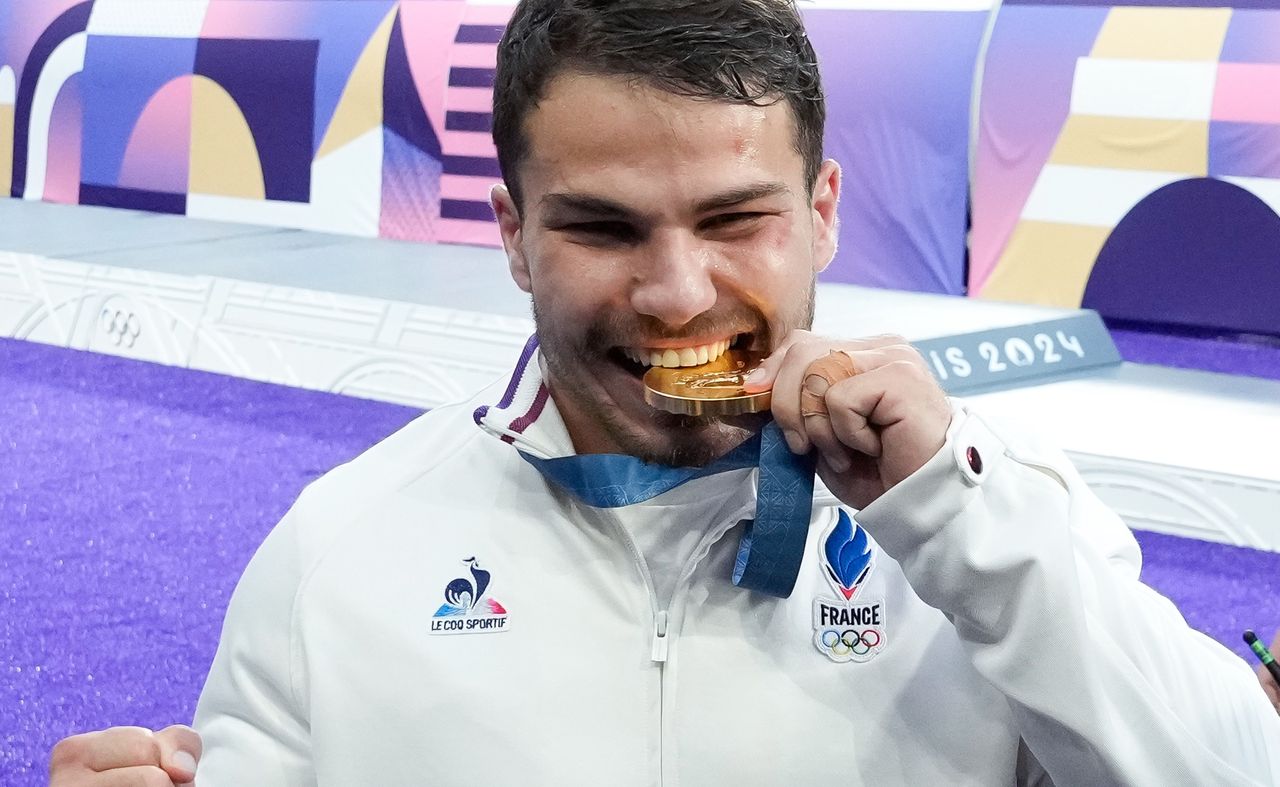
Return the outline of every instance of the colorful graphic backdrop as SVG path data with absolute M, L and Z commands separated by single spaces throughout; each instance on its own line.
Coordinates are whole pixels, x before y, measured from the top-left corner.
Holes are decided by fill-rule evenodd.
M 1250 0 L 1212 8 L 1169 0 L 1158 4 L 1131 0 L 1122 7 L 1081 0 L 1072 4 L 1005 0 L 986 55 L 975 176 L 970 294 L 996 299 L 1095 308 L 1108 317 L 1163 324 L 1173 323 L 1259 333 L 1280 333 L 1280 214 L 1280 1 Z
M 16 197 L 150 210 L 209 218 L 425 241 L 494 244 L 497 236 L 485 200 L 498 171 L 487 127 L 496 46 L 511 5 L 443 0 L 435 2 L 269 0 L 0 0 L 0 186 Z
M 36 200 L 125 207 L 208 218 L 421 241 L 498 245 L 497 230 L 486 200 L 499 172 L 489 130 L 496 47 L 514 3 L 474 0 L 0 0 L 0 192 Z M 830 94 L 828 150 L 846 170 L 841 253 L 826 279 L 949 293 L 963 292 L 969 102 L 974 65 L 991 0 L 932 0 L 882 3 L 817 0 L 803 5 Z

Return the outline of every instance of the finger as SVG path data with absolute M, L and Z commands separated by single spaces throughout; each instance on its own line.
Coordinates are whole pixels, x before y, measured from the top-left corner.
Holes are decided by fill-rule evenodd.
M 919 360 L 917 352 L 907 344 L 887 344 L 873 349 L 853 350 L 837 350 L 811 364 L 804 379 L 801 401 L 801 414 L 819 412 L 840 423 L 841 427 L 833 432 L 843 445 L 868 456 L 877 457 L 881 455 L 881 443 L 878 426 L 871 423 L 870 416 L 879 405 L 879 397 L 849 396 L 850 391 L 868 392 L 874 389 L 865 385 L 847 389 L 843 404 L 834 404 L 831 395 L 835 390 L 857 376 L 876 371 L 889 364 L 898 363 L 916 364 Z M 842 411 L 839 416 L 829 413 L 835 407 Z M 811 419 L 805 419 L 806 427 L 814 423 Z M 882 337 L 891 342 L 898 337 Z
M 923 367 L 910 360 L 897 360 L 850 378 L 832 387 L 826 397 L 831 425 L 836 435 L 843 443 L 870 455 L 882 455 L 885 441 L 892 440 L 896 448 L 890 466 L 883 466 L 881 471 L 887 486 L 891 486 L 920 467 L 942 447 L 951 415 L 946 399 Z
M 801 413 L 801 399 L 804 374 L 813 362 L 829 352 L 829 346 L 825 341 L 807 340 L 792 345 L 786 350 L 773 382 L 771 402 L 771 410 L 775 420 L 782 430 L 790 448 L 795 454 L 806 454 L 811 448 L 804 417 Z
M 94 778 L 93 787 L 175 787 L 175 784 L 164 770 L 155 766 L 133 766 L 135 767 L 119 768 L 96 774 Z
M 820 457 L 835 474 L 842 474 L 850 469 L 852 458 L 850 451 L 837 437 L 827 417 L 825 395 L 832 384 L 856 373 L 851 360 L 847 355 L 838 351 L 832 351 L 808 366 L 800 398 L 800 411 L 807 439 L 818 449 Z
M 197 764 L 202 754 L 202 742 L 200 736 L 191 728 L 185 725 L 173 725 L 155 734 L 155 738 L 160 747 L 161 759 L 161 766 L 175 782 L 180 784 L 190 782 L 195 778 Z
M 776 387 L 776 379 L 789 349 L 798 344 L 820 340 L 822 339 L 809 331 L 798 329 L 791 332 L 755 370 L 747 376 L 744 382 L 744 388 L 751 392 L 767 390 Z M 871 349 L 892 344 L 905 344 L 905 339 L 896 335 L 887 334 L 855 340 L 840 340 L 838 344 L 841 348 L 864 349 Z M 828 346 L 835 346 L 837 342 L 827 339 Z
M 825 395 L 831 386 L 858 373 L 859 369 L 855 366 L 850 355 L 840 350 L 833 350 L 810 364 L 804 373 L 800 398 L 800 408 L 802 417 L 813 415 L 826 415 Z
M 854 377 L 842 381 L 828 391 L 826 399 L 828 410 L 827 420 L 834 436 L 845 446 L 869 457 L 880 457 L 883 449 L 879 429 L 872 425 L 870 417 L 880 405 L 880 401 L 883 390 L 879 380 L 874 379 L 853 384 Z
M 764 361 L 744 379 L 744 389 L 748 392 L 756 392 L 769 390 L 774 386 L 777 373 L 781 367 L 788 350 L 794 345 L 812 338 L 813 334 L 806 330 L 796 329 L 786 336 Z
M 901 425 L 909 427 L 917 421 L 911 416 L 924 414 L 917 411 L 946 401 L 942 394 L 930 395 L 931 382 L 927 378 L 928 372 L 908 360 L 893 360 L 841 382 L 828 391 L 826 398 L 836 432 L 844 440 L 846 431 L 851 433 L 867 426 L 880 431 L 888 427 Z
M 135 766 L 160 766 L 160 749 L 152 731 L 139 727 L 117 727 L 68 737 L 56 745 L 51 755 L 51 767 L 77 766 L 95 771 L 104 771 Z
M 786 435 L 789 445 L 795 453 L 806 453 L 810 447 L 801 401 L 805 381 L 814 362 L 830 354 L 834 345 L 829 339 L 811 337 L 793 344 L 787 350 L 774 380 L 772 398 L 772 414 Z M 843 341 L 838 344 L 839 349 L 846 351 L 851 348 L 873 353 L 877 347 L 895 345 L 903 340 L 895 336 L 882 336 L 864 340 Z M 861 369 L 856 358 L 853 365 Z
M 851 465 L 852 458 L 849 450 L 836 435 L 825 415 L 811 415 L 804 418 L 807 438 L 818 451 L 820 460 L 825 461 L 834 473 L 840 474 L 848 471 Z

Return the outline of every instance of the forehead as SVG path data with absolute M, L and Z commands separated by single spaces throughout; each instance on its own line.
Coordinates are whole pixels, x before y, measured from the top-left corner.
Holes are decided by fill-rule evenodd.
M 660 90 L 638 79 L 569 73 L 556 77 L 524 124 L 529 149 L 520 176 L 526 199 L 532 202 L 550 191 L 575 190 L 626 198 L 631 203 L 658 199 L 673 204 L 748 182 L 781 182 L 800 194 L 804 163 L 795 148 L 792 116 L 785 100 L 761 107 L 685 97 Z

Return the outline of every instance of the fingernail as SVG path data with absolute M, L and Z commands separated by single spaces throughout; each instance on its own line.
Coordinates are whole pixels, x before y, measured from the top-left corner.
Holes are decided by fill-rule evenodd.
M 850 469 L 851 465 L 850 459 L 844 453 L 837 453 L 830 456 L 825 456 L 824 458 L 828 466 L 837 473 L 843 473 Z
M 756 367 L 744 377 L 744 384 L 748 386 L 762 382 L 765 378 L 765 373 L 762 367 Z
M 193 774 L 196 772 L 197 764 L 194 756 L 187 752 L 179 750 L 174 753 L 171 759 L 174 766 L 187 772 Z

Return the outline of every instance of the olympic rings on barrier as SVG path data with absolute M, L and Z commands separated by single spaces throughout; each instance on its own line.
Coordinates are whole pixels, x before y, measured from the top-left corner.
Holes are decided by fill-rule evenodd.
M 132 348 L 141 334 L 141 322 L 134 312 L 124 312 L 118 309 L 104 308 L 100 314 L 99 327 L 103 332 L 112 337 L 114 344 L 118 347 L 123 345 Z
M 882 643 L 882 633 L 876 628 L 857 629 L 849 628 L 842 631 L 835 629 L 829 628 L 822 631 L 820 635 L 820 641 L 833 655 L 840 656 L 854 655 L 859 656 L 865 655 Z

